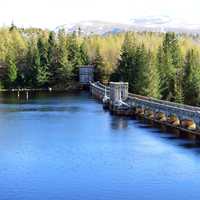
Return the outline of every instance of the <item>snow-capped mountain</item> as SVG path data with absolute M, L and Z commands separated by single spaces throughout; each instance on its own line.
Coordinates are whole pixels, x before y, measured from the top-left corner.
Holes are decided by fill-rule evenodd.
M 100 21 L 83 21 L 79 22 L 70 24 L 67 24 L 57 27 L 57 29 L 59 28 L 63 28 L 68 32 L 72 32 L 77 31 L 80 29 L 83 34 L 87 35 L 94 34 L 98 34 L 102 35 L 110 33 L 117 33 L 126 31 L 133 30 L 133 26 L 131 25 L 116 23 Z
M 138 28 L 143 29 L 159 31 L 163 32 L 170 31 L 180 32 L 193 33 L 200 33 L 200 24 L 192 23 L 185 20 L 176 18 L 172 18 L 168 16 L 146 16 L 148 17 L 136 18 L 132 19 L 131 22 L 133 26 Z
M 190 23 L 192 22 L 187 22 L 184 20 L 178 19 L 174 19 L 167 16 L 146 16 L 148 17 L 143 17 L 135 18 L 131 19 L 128 23 L 115 23 L 100 21 L 83 21 L 75 23 L 67 24 L 57 27 L 57 29 L 60 28 L 64 28 L 68 32 L 72 32 L 76 31 L 81 30 L 82 34 L 88 35 L 93 34 L 98 34 L 103 35 L 111 33 L 114 34 L 121 32 L 132 31 L 146 31 L 163 32 L 172 31 L 180 33 L 200 33 L 200 24 Z

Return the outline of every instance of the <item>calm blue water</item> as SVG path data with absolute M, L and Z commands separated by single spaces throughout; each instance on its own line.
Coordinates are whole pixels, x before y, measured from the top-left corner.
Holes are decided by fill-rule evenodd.
M 1 94 L 0 101 L 0 200 L 153 200 L 157 199 L 168 200 L 196 200 L 200 199 L 200 149 L 199 145 L 191 141 L 181 139 L 167 133 L 160 132 L 159 129 L 149 127 L 141 122 L 129 118 L 117 117 L 112 116 L 107 112 L 102 109 L 102 105 L 90 97 L 88 93 L 70 94 L 57 94 L 32 94 L 28 102 L 22 96 L 20 100 L 15 99 L 16 94 L 6 96 Z

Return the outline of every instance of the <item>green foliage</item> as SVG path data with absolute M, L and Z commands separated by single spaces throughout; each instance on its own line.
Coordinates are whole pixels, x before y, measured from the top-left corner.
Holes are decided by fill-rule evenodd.
M 48 63 L 48 54 L 47 45 L 44 40 L 43 38 L 39 38 L 37 44 L 37 48 L 35 54 L 35 58 L 34 63 L 35 63 L 36 81 L 36 85 L 40 87 L 46 86 L 48 83 L 49 78 Z
M 6 87 L 12 87 L 14 84 L 17 78 L 17 70 L 16 63 L 15 59 L 11 56 L 8 56 L 6 59 L 7 65 L 7 69 L 5 75 L 5 83 Z
M 127 33 L 125 36 L 124 42 L 122 46 L 120 59 L 118 61 L 118 66 L 115 73 L 115 79 L 122 80 L 120 81 L 125 81 L 129 82 L 130 86 L 130 90 L 136 92 L 136 85 L 135 85 L 137 77 L 138 72 L 138 68 L 136 64 L 136 49 L 135 40 L 134 36 L 130 33 Z
M 137 50 L 135 55 L 136 65 L 135 63 L 135 68 L 137 68 L 136 73 L 136 78 L 134 84 L 135 85 L 134 88 L 135 92 L 142 95 L 146 95 L 146 87 L 148 83 L 146 77 L 147 79 L 148 74 L 145 72 L 147 72 L 148 62 L 147 51 L 144 46 L 143 43 L 142 45 L 137 47 Z
M 142 78 L 143 76 L 144 85 L 142 86 L 143 94 L 144 95 L 156 98 L 160 98 L 160 79 L 157 67 L 155 60 L 155 57 L 151 51 L 147 51 L 149 52 L 146 52 L 146 69 L 142 70 L 141 71 L 140 73 L 142 74 L 141 81 L 142 84 Z
M 16 65 L 14 61 L 9 61 L 8 72 L 7 76 L 8 74 L 8 78 L 9 82 L 14 83 L 15 79 L 16 81 L 17 75 L 17 69 Z
M 49 77 L 49 85 L 51 85 L 51 86 L 55 84 L 56 75 L 57 65 L 57 48 L 56 37 L 54 32 L 50 32 L 48 40 L 48 48 L 47 52 L 48 58 Z
M 200 105 L 200 56 L 198 52 L 196 50 L 192 49 L 187 51 L 186 59 L 184 69 L 184 74 L 183 81 L 184 91 L 185 103 L 193 105 Z
M 80 46 L 80 61 L 82 65 L 87 65 L 91 62 L 89 62 L 89 57 L 87 52 L 87 48 L 85 42 L 82 42 Z
M 121 80 L 124 81 L 128 81 L 130 86 L 130 91 L 138 94 L 145 95 L 158 98 L 160 97 L 160 79 L 155 59 L 155 57 L 152 52 L 145 47 L 144 44 L 136 44 L 135 38 L 133 34 L 127 33 L 122 47 L 120 61 L 119 59 L 119 64 L 115 74 L 115 79 Z
M 46 66 L 42 65 L 44 66 L 37 66 L 37 77 L 36 75 L 37 86 L 41 87 L 46 86 L 46 85 L 48 82 L 48 80 L 49 74 L 47 70 L 48 70 Z
M 21 29 L 12 24 L 11 27 L 6 27 L 0 28 L 0 61 L 6 65 L 5 73 L 2 73 L 0 82 L 5 88 L 18 87 L 40 88 L 43 87 L 56 87 L 58 84 L 64 87 L 70 83 L 78 80 L 79 65 L 94 64 L 96 70 L 95 75 L 96 80 L 107 82 L 111 80 L 116 81 L 125 81 L 129 82 L 131 92 L 172 101 L 194 105 L 200 105 L 200 61 L 199 57 L 200 51 L 199 45 L 196 41 L 200 36 L 177 35 L 174 33 L 159 33 L 137 32 L 122 33 L 113 35 L 112 34 L 104 36 L 92 35 L 87 37 L 82 34 L 80 29 L 78 33 L 68 34 L 62 29 L 56 32 L 34 28 L 25 29 Z
M 181 103 L 183 102 L 182 83 L 182 74 L 181 72 L 183 68 L 183 60 L 181 52 L 179 45 L 178 37 L 173 33 L 166 33 L 165 38 L 164 36 L 163 44 L 159 47 L 157 57 L 157 64 L 158 66 L 161 79 L 161 90 L 162 98 L 167 100 L 174 101 Z
M 57 69 L 54 79 L 55 77 L 57 80 L 57 81 L 65 83 L 71 80 L 73 76 L 73 71 L 72 73 L 73 68 L 72 64 L 68 59 L 69 55 L 68 55 L 66 39 L 65 34 L 65 33 L 63 30 L 59 32 L 58 37 L 57 57 L 57 61 L 56 65 Z
M 3 89 L 4 89 L 4 83 L 3 85 L 2 81 L 0 81 L 0 90 Z
M 78 80 L 78 75 L 79 65 L 83 64 L 82 63 L 80 52 L 79 43 L 78 45 L 77 37 L 75 33 L 74 33 L 68 37 L 67 42 L 68 59 L 71 64 L 72 64 L 73 70 L 73 75 L 75 80 Z
M 41 66 L 45 66 L 47 67 L 49 62 L 48 59 L 48 45 L 44 39 L 45 38 L 40 37 L 38 40 L 37 44 L 37 48 L 39 53 L 40 64 Z
M 96 56 L 93 61 L 93 64 L 95 68 L 95 78 L 96 82 L 97 80 L 102 82 L 106 80 L 105 74 L 104 71 L 104 62 L 103 58 L 100 53 L 99 47 L 97 47 L 96 52 Z

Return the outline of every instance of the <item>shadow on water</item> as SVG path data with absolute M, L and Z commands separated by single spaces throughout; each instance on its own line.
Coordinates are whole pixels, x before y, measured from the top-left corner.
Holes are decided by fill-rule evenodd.
M 141 123 L 138 127 L 143 129 L 152 128 L 152 126 L 147 124 L 141 125 Z
M 193 153 L 194 153 L 199 156 L 200 154 L 200 141 L 194 141 L 182 140 L 181 142 L 177 144 L 178 147 L 183 148 L 187 150 L 192 152 Z
M 137 127 L 141 129 L 148 129 L 148 133 L 149 132 L 153 134 L 166 141 L 166 140 L 171 141 L 171 144 L 178 146 L 185 149 L 196 150 L 193 152 L 200 154 L 200 141 L 196 140 L 192 140 L 188 138 L 185 134 L 182 134 L 180 130 L 173 128 L 167 127 L 163 125 L 154 123 L 142 119 L 123 117 L 118 117 L 116 116 L 112 118 L 112 128 L 117 129 L 123 128 L 127 128 L 128 127 L 128 123 L 131 119 Z
M 191 142 L 186 142 L 182 144 L 178 145 L 182 147 L 183 147 L 187 149 L 199 149 L 200 151 L 200 142 L 198 141 L 189 141 Z
M 162 136 L 162 138 L 169 140 L 180 140 L 180 138 L 176 136 Z

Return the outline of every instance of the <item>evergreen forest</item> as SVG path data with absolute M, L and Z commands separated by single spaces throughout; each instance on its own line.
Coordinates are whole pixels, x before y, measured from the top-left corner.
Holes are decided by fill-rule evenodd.
M 120 33 L 116 34 L 98 35 L 82 35 L 80 30 L 75 33 L 67 33 L 62 29 L 55 31 L 33 28 L 18 28 L 12 24 L 11 27 L 4 27 L 0 28 L 0 89 L 23 88 L 46 88 L 51 87 L 57 89 L 63 89 L 78 83 L 78 70 L 80 65 L 94 65 L 95 69 L 95 79 L 100 81 L 106 84 L 110 81 L 124 81 L 129 82 L 130 92 L 138 94 L 175 102 L 198 106 L 200 105 L 200 49 L 199 36 L 171 33 L 135 32 Z

